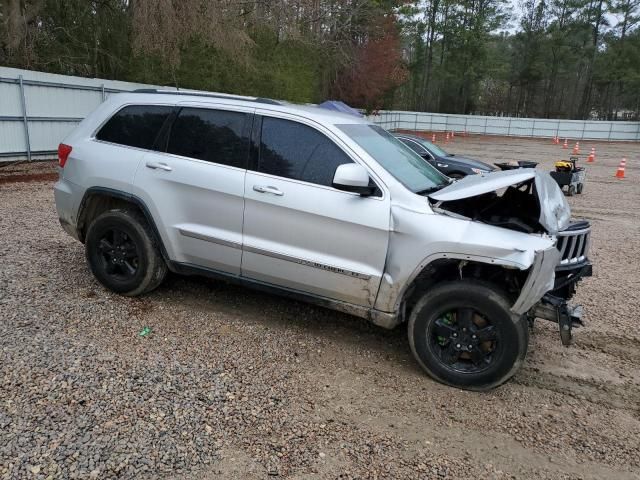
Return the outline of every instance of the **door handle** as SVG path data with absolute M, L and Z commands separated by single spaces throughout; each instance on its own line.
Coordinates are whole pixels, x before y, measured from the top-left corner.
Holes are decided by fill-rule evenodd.
M 145 167 L 152 169 L 158 169 L 166 171 L 172 171 L 172 167 L 171 167 L 165 163 L 159 162 L 147 162 Z
M 253 185 L 253 190 L 260 193 L 267 193 L 272 194 L 278 196 L 283 196 L 285 192 L 283 192 L 276 187 L 272 186 L 267 186 Z

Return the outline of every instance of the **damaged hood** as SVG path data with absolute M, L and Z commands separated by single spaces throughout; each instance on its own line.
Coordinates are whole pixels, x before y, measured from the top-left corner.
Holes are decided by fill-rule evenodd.
M 569 225 L 571 215 L 570 208 L 560 188 L 550 175 L 546 172 L 531 168 L 521 168 L 512 170 L 499 171 L 467 176 L 427 196 L 431 199 L 440 202 L 445 202 L 469 198 L 523 183 L 533 180 L 536 194 L 540 207 L 540 215 L 539 222 L 549 233 L 554 235 L 563 230 Z

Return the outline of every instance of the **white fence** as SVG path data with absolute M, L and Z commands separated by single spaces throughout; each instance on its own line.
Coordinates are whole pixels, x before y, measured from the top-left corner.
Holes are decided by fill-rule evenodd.
M 590 121 L 524 118 L 444 114 L 420 112 L 397 111 L 382 111 L 377 115 L 373 115 L 367 118 L 386 129 L 395 129 L 442 132 L 450 131 L 461 132 L 465 131 L 472 134 L 529 137 L 545 137 L 552 138 L 558 135 L 561 139 L 578 140 L 582 139 L 610 141 L 640 141 L 640 122 L 608 121 Z
M 0 162 L 27 159 L 56 158 L 58 144 L 82 119 L 110 95 L 114 93 L 142 88 L 155 88 L 155 86 L 125 82 L 77 77 L 0 67 Z
M 55 158 L 58 143 L 88 114 L 113 93 L 157 86 L 116 81 L 67 76 L 0 67 L 0 162 L 26 159 Z M 464 131 L 477 134 L 540 137 L 558 137 L 573 139 L 586 139 L 640 141 L 640 122 L 610 122 L 533 119 L 440 114 L 419 112 L 385 111 L 369 119 L 388 129 L 403 129 L 423 131 Z

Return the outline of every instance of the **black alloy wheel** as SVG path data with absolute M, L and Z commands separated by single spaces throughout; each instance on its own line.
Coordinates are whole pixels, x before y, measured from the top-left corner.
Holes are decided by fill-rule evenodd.
M 102 267 L 107 275 L 112 276 L 117 280 L 123 281 L 128 281 L 135 277 L 138 270 L 139 262 L 139 255 L 138 248 L 133 240 L 127 233 L 120 229 L 114 227 L 103 232 L 96 246 L 98 255 L 102 260 Z
M 487 318 L 472 308 L 467 307 L 444 312 L 430 325 L 430 346 L 443 364 L 455 371 L 469 373 L 480 373 L 489 367 L 495 356 L 499 354 L 498 349 L 501 343 L 499 338 L 500 334 Z

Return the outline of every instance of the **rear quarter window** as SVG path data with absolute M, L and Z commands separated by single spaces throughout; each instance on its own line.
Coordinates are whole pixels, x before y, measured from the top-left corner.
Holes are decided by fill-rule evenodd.
M 95 139 L 122 145 L 146 149 L 152 149 L 161 128 L 173 110 L 173 107 L 167 106 L 145 105 L 131 105 L 123 108 L 110 118 L 97 134 Z

